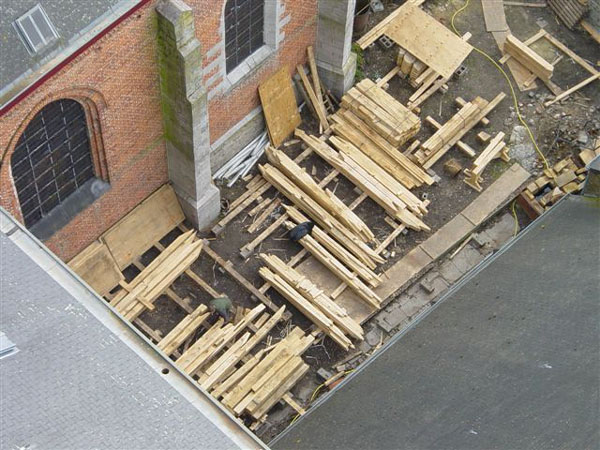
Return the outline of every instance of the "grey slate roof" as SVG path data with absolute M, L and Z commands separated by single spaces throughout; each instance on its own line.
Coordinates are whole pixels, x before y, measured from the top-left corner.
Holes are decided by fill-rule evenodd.
M 206 448 L 211 449 L 260 448 L 260 444 L 227 415 L 139 336 L 58 262 L 47 255 L 37 242 L 9 221 L 0 208 L 0 330 L 18 347 L 18 352 L 0 360 L 0 449 L 63 449 L 165 449 Z M 164 367 L 170 370 L 166 375 L 161 372 Z
M 396 338 L 366 366 L 354 374 L 271 445 L 272 449 L 462 449 L 583 449 L 600 448 L 600 234 L 600 198 L 567 197 L 525 231 L 510 245 L 491 258 L 439 302 L 409 330 Z
M 141 0 L 0 0 L 0 70 L 0 106 L 4 105 L 13 97 L 53 67 L 57 56 L 61 60 L 79 48 L 101 29 L 105 28 Z M 14 21 L 39 3 L 41 4 L 58 33 L 59 37 L 58 41 L 34 55 L 29 54 L 13 26 Z M 47 64 L 49 60 L 53 60 L 52 64 Z

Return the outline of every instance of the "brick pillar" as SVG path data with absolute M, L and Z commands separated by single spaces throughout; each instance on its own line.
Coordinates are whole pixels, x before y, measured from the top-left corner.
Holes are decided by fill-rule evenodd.
M 316 60 L 321 80 L 336 96 L 341 97 L 353 84 L 356 67 L 356 55 L 351 52 L 355 0 L 318 0 L 318 27 L 316 49 Z
M 200 44 L 195 36 L 194 21 L 192 9 L 180 0 L 164 0 L 157 7 L 160 86 L 168 165 L 169 178 L 179 199 L 186 217 L 199 229 L 207 228 L 220 212 L 220 192 L 212 183 L 210 164 L 210 146 L 207 93 L 202 81 L 202 57 Z

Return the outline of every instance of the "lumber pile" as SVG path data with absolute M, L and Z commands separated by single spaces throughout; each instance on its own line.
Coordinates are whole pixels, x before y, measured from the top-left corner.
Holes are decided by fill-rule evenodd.
M 258 166 L 264 178 L 268 181 L 299 208 L 307 214 L 324 229 L 363 262 L 373 265 L 374 262 L 382 263 L 384 260 L 360 238 L 342 224 L 326 210 L 322 207 L 311 197 L 301 190 L 279 170 L 269 164 Z
M 312 237 L 320 244 L 326 248 L 330 252 L 342 263 L 361 278 L 372 287 L 377 287 L 381 282 L 381 278 L 371 270 L 372 269 L 358 259 L 330 236 L 317 226 L 314 226 L 311 232 Z M 305 222 L 308 220 L 302 213 L 292 206 L 284 205 L 284 208 L 291 219 L 297 224 Z
M 260 256 L 266 266 L 259 269 L 259 274 L 329 337 L 346 351 L 354 347 L 349 337 L 363 340 L 363 331 L 359 324 L 349 317 L 346 311 L 335 303 L 316 286 L 294 269 L 288 266 L 276 256 L 261 254 Z
M 575 194 L 581 191 L 585 181 L 587 170 L 587 165 L 596 157 L 600 155 L 600 146 L 596 150 L 586 149 L 582 150 L 578 155 L 580 164 L 578 164 L 570 157 L 563 159 L 555 164 L 552 168 L 544 170 L 544 174 L 528 185 L 518 198 L 519 203 L 531 218 L 536 218 L 566 194 Z
M 545 60 L 533 50 L 518 39 L 513 35 L 508 35 L 504 43 L 504 52 L 510 55 L 539 78 L 543 80 L 548 80 L 552 77 L 554 66 Z
M 396 148 L 404 143 L 418 132 L 420 128 L 420 120 L 416 115 L 369 79 L 364 79 L 348 91 L 342 98 L 341 107 L 351 111 Z
M 394 187 L 385 185 L 385 172 L 373 163 L 369 168 L 371 172 L 367 171 L 358 163 L 342 151 L 338 152 L 325 143 L 313 136 L 307 134 L 301 130 L 296 130 L 296 136 L 300 137 L 305 143 L 324 159 L 387 211 L 392 217 L 403 223 L 408 227 L 418 231 L 430 229 L 420 218 L 427 211 L 426 204 L 412 194 L 401 197 L 394 191 Z M 349 149 L 352 144 L 333 135 L 330 139 L 332 144 L 339 148 Z M 383 178 L 379 179 L 372 174 L 376 172 Z
M 458 112 L 447 122 L 441 126 L 438 130 L 417 149 L 413 155 L 414 159 L 425 168 L 430 168 L 448 151 L 455 145 L 457 145 L 461 138 L 481 121 L 487 120 L 486 116 L 505 98 L 506 94 L 500 93 L 490 102 L 480 97 L 476 97 L 472 102 L 465 102 Z M 436 121 L 428 120 L 431 123 Z
M 568 28 L 572 30 L 586 14 L 588 10 L 588 6 L 587 1 L 571 0 L 548 0 L 548 5 L 552 10 Z
M 208 330 L 188 349 L 176 360 L 176 363 L 182 370 L 190 375 L 195 375 L 198 371 L 224 348 L 228 344 L 235 339 L 238 334 L 262 312 L 265 310 L 265 306 L 260 304 L 244 315 L 243 319 L 235 325 L 231 323 L 224 325 L 222 317 Z
M 196 240 L 195 232 L 190 230 L 179 237 L 133 279 L 131 283 L 120 282 L 122 288 L 110 302 L 113 307 L 127 319 L 133 322 L 146 308 L 151 310 L 155 309 L 153 303 L 198 257 L 202 249 L 202 240 Z
M 300 355 L 315 341 L 312 335 L 306 336 L 301 329 L 295 326 L 286 338 L 267 351 L 262 351 L 250 358 L 238 369 L 211 392 L 217 398 L 222 398 L 221 402 L 238 416 L 246 413 L 258 420 L 262 419 L 266 414 L 298 381 L 308 371 L 309 367 L 302 359 Z
M 267 155 L 270 162 L 284 174 L 298 187 L 307 194 L 351 231 L 357 234 L 366 242 L 374 242 L 375 236 L 367 226 L 359 217 L 330 191 L 322 188 L 315 182 L 313 178 L 283 152 L 271 147 L 267 149 Z
M 341 109 L 331 116 L 334 123 L 331 128 L 336 135 L 352 143 L 390 175 L 409 189 L 422 186 L 424 184 L 431 185 L 435 180 L 420 167 L 408 158 L 374 130 L 365 122 L 349 110 Z
M 465 178 L 463 181 L 468 185 L 479 192 L 483 191 L 480 183 L 483 181 L 481 174 L 490 162 L 495 159 L 500 158 L 505 162 L 509 162 L 510 158 L 508 154 L 508 148 L 503 140 L 505 136 L 504 132 L 499 132 L 489 143 L 479 156 L 473 162 L 470 168 L 464 169 Z
M 336 258 L 323 246 L 319 243 L 308 233 L 298 241 L 303 247 L 310 251 L 312 255 L 335 275 L 348 285 L 348 287 L 356 293 L 361 299 L 374 308 L 379 309 L 382 301 L 374 292 L 343 264 Z M 289 221 L 284 224 L 290 230 L 296 225 Z
M 173 354 L 202 324 L 209 317 L 210 313 L 205 305 L 201 305 L 190 314 L 189 314 L 183 319 L 163 338 L 159 341 L 157 345 L 163 352 L 169 356 Z
M 285 310 L 285 306 L 283 306 L 271 316 L 264 314 L 253 324 L 256 330 L 252 336 L 247 332 L 239 339 L 225 352 L 202 370 L 202 374 L 199 377 L 199 382 L 203 388 L 210 391 L 235 371 L 236 365 L 245 358 L 256 345 L 262 341 L 278 322 L 282 320 Z

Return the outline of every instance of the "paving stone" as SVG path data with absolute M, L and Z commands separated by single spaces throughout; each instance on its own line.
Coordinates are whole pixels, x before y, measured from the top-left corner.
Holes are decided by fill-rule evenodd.
M 375 291 L 381 298 L 385 298 L 395 292 L 414 277 L 418 273 L 425 268 L 428 264 L 432 262 L 432 258 L 428 254 L 424 252 L 421 246 L 417 246 L 384 273 L 387 275 L 383 279 L 392 280 L 395 282 L 386 282 L 381 284 Z
M 503 203 L 505 202 L 512 192 L 519 188 L 522 184 L 526 182 L 531 175 L 517 163 L 512 166 L 487 188 L 470 204 L 460 214 L 477 226 L 480 224 Z
M 365 334 L 365 340 L 370 346 L 374 346 L 378 344 L 380 342 L 382 334 L 381 330 L 376 327 L 373 327 L 372 329 Z
M 434 260 L 440 257 L 470 233 L 473 227 L 472 223 L 460 214 L 453 219 L 441 228 L 432 236 L 420 245 L 423 250 Z
M 454 264 L 461 272 L 465 273 L 469 271 L 478 264 L 484 259 L 484 255 L 477 250 L 472 247 L 468 245 L 460 251 L 452 260 Z
M 400 307 L 396 306 L 395 308 L 390 311 L 385 311 L 379 315 L 377 321 L 379 326 L 388 333 L 399 325 L 408 318 L 406 314 Z
M 439 271 L 443 277 L 448 283 L 452 284 L 462 277 L 465 272 L 461 271 L 454 263 L 453 260 L 450 259 L 441 264 Z

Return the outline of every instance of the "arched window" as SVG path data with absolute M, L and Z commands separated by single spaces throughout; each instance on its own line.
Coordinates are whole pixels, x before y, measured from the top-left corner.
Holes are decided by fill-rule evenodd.
M 36 114 L 20 137 L 11 158 L 11 170 L 25 224 L 29 229 L 81 188 L 85 183 L 94 178 L 95 173 L 90 146 L 90 140 L 84 108 L 77 101 L 69 99 L 61 99 L 48 104 Z
M 264 0 L 228 0 L 225 5 L 224 18 L 225 16 L 225 37 L 226 71 L 229 73 L 254 52 L 264 45 Z

